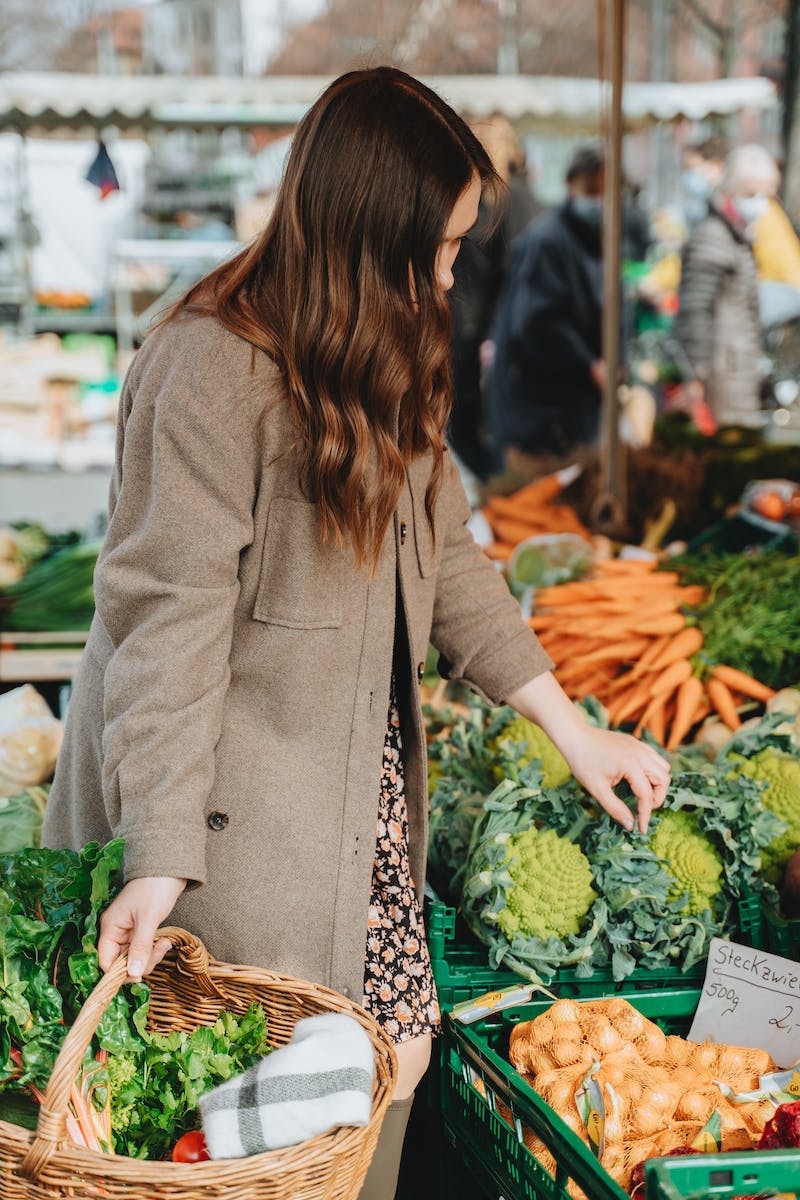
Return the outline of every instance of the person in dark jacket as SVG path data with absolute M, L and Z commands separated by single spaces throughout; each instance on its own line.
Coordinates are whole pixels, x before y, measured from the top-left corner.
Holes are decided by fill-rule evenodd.
M 566 174 L 568 197 L 562 205 L 528 227 L 513 244 L 507 285 L 498 307 L 495 329 L 495 358 L 490 387 L 493 431 L 510 470 L 529 475 L 542 455 L 564 456 L 581 446 L 594 444 L 598 437 L 602 387 L 605 368 L 602 359 L 602 243 L 604 160 L 600 148 L 585 146 L 577 149 Z
M 448 435 L 450 445 L 464 465 L 480 479 L 486 478 L 493 466 L 486 418 L 482 377 L 482 349 L 489 338 L 496 308 L 508 267 L 510 244 L 542 210 L 528 184 L 524 148 L 506 117 L 496 115 L 473 126 L 473 130 L 488 152 L 496 171 L 507 187 L 497 215 L 497 206 L 481 201 L 476 227 L 463 242 L 454 271 L 454 285 L 451 293 L 452 333 L 453 408 Z

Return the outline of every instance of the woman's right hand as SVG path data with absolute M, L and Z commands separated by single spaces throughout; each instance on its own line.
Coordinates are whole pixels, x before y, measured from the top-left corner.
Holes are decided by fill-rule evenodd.
M 99 964 L 102 971 L 107 971 L 120 954 L 128 952 L 128 978 L 139 980 L 151 971 L 170 949 L 170 942 L 165 938 L 155 940 L 156 931 L 168 916 L 186 885 L 186 879 L 167 877 L 141 877 L 128 882 L 101 916 L 98 949 Z

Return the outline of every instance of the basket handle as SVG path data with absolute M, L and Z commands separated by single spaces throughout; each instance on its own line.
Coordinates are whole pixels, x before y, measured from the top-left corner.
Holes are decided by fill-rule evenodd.
M 86 1000 L 62 1044 L 40 1107 L 35 1137 L 21 1165 L 21 1172 L 35 1181 L 66 1135 L 66 1117 L 71 1086 L 74 1082 L 84 1055 L 108 1006 L 128 979 L 127 954 L 121 954 L 99 980 Z M 191 933 L 176 927 L 166 927 L 159 930 L 156 937 L 169 939 L 178 955 L 176 967 L 182 974 L 191 975 L 204 994 L 219 997 L 224 996 L 208 974 L 209 955 L 201 941 Z

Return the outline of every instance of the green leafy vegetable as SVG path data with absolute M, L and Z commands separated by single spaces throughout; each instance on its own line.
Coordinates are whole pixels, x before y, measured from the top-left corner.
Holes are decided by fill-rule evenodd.
M 0 1073 L 7 1089 L 24 1091 L 32 1083 L 43 1088 L 48 1081 L 63 1038 L 99 977 L 96 948 L 98 916 L 113 894 L 122 859 L 123 843 L 118 839 L 103 847 L 89 842 L 79 853 L 67 850 L 31 849 L 0 857 Z
M 41 827 L 50 786 L 41 786 L 28 788 L 13 796 L 0 796 L 0 855 L 15 853 L 26 848 L 38 847 L 40 841 Z
M 100 975 L 96 949 L 99 915 L 116 891 L 124 845 L 117 839 L 103 847 L 91 842 L 80 851 L 27 849 L 0 858 L 0 1117 L 30 1126 L 38 1115 L 31 1098 L 41 1099 L 66 1034 Z M 67 1134 L 79 1143 L 100 1149 L 109 1142 L 106 1123 L 110 1098 L 111 1130 L 117 1152 L 139 1157 L 168 1157 L 174 1141 L 199 1121 L 197 1106 L 201 1093 L 251 1065 L 268 1050 L 266 1018 L 261 1006 L 253 1005 L 243 1014 L 221 1012 L 214 1025 L 189 1032 L 154 1033 L 146 1029 L 151 990 L 144 982 L 123 988 L 113 999 L 100 1020 L 95 1044 L 87 1054 L 72 1093 Z
M 516 714 L 488 744 L 490 750 L 499 761 L 493 771 L 496 782 L 505 778 L 504 760 L 516 761 L 521 768 L 535 761 L 541 762 L 544 786 L 558 786 L 567 782 L 571 776 L 571 771 L 565 759 L 540 727 Z M 519 748 L 519 755 L 514 753 Z
M 549 983 L 559 968 L 570 966 L 579 977 L 590 977 L 596 968 L 610 965 L 615 979 L 623 979 L 636 968 L 678 965 L 687 970 L 706 956 L 711 936 L 725 936 L 736 931 L 736 900 L 752 891 L 769 890 L 759 874 L 764 849 L 784 826 L 761 802 L 761 785 L 747 778 L 720 778 L 710 770 L 677 774 L 673 779 L 664 811 L 653 814 L 649 835 L 629 834 L 597 808 L 575 780 L 559 788 L 545 788 L 531 767 L 521 769 L 519 785 L 507 780 L 489 795 L 473 833 L 461 899 L 462 913 L 477 937 L 488 945 L 491 966 L 506 966 L 537 982 Z M 576 845 L 591 867 L 591 885 L 597 897 L 575 930 L 564 937 L 536 936 L 536 926 L 510 923 L 503 913 L 522 907 L 513 894 L 523 881 L 509 870 L 508 846 L 529 830 L 549 828 Z M 560 867 L 549 868 L 557 882 Z
M 779 830 L 764 850 L 762 868 L 768 883 L 778 885 L 787 861 L 800 847 L 800 750 L 791 730 L 787 733 L 783 712 L 774 712 L 766 715 L 755 725 L 737 732 L 723 748 L 717 759 L 718 770 L 730 776 L 752 780 L 760 787 L 762 805 L 780 821 Z
M 519 782 L 521 769 L 541 765 L 548 783 L 566 783 L 570 776 L 566 762 L 538 727 L 522 719 L 509 707 L 494 709 L 475 699 L 467 714 L 444 719 L 445 737 L 436 736 L 429 746 L 430 813 L 428 859 L 429 877 L 438 894 L 454 904 L 459 898 L 473 826 L 483 810 L 484 800 L 500 781 L 507 779 Z M 590 697 L 579 706 L 592 724 L 607 728 L 606 710 Z M 434 727 L 439 734 L 443 714 L 425 713 L 435 723 Z
M 781 688 L 789 681 L 800 679 L 800 589 L 796 586 L 800 573 L 800 556 L 791 556 L 775 551 L 764 551 L 753 555 L 731 554 L 685 557 L 678 564 L 684 582 L 701 584 L 709 590 L 708 600 L 695 612 L 705 640 L 700 658 L 711 665 L 722 663 L 735 667 L 773 688 Z
M 93 583 L 94 570 L 101 544 L 97 539 L 65 548 L 36 562 L 21 579 L 0 591 L 0 608 L 4 627 L 9 630 L 22 631 L 50 630 L 54 631 L 81 630 L 89 627 L 94 612 Z
M 212 1026 L 202 1026 L 189 1033 L 177 1031 L 166 1034 L 148 1032 L 145 1025 L 149 995 L 145 985 L 137 985 L 137 991 L 143 1001 L 136 1013 L 135 1037 L 128 1049 L 109 1055 L 107 1070 L 110 1097 L 114 1148 L 116 1153 L 139 1158 L 168 1158 L 177 1139 L 190 1130 L 199 1128 L 198 1100 L 204 1092 L 246 1069 L 269 1051 L 266 1016 L 260 1005 L 252 1005 L 242 1016 L 223 1011 Z M 109 1041 L 100 1036 L 101 1046 Z

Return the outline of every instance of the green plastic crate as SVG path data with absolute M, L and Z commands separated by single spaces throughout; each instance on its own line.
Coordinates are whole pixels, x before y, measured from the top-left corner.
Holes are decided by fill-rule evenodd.
M 519 1021 L 530 1019 L 549 1008 L 551 1001 L 542 1000 L 508 1010 L 466 1026 L 445 1015 L 441 1047 L 441 1106 L 445 1135 L 458 1154 L 466 1158 L 485 1195 L 510 1200 L 570 1200 L 566 1185 L 576 1182 L 592 1200 L 628 1200 L 625 1192 L 611 1179 L 588 1149 L 511 1066 L 506 1057 L 510 1029 Z M 699 999 L 699 988 L 628 993 L 626 997 L 645 1015 L 655 1020 L 668 1032 L 685 1033 Z M 522 1139 L 522 1125 L 530 1129 L 548 1146 L 558 1166 L 552 1176 L 527 1148 Z M 501 1101 L 512 1112 L 515 1129 L 497 1113 L 497 1101 Z M 456 1194 L 448 1191 L 444 1180 L 440 1200 L 457 1200 Z M 484 1095 L 474 1084 L 479 1079 Z
M 790 554 L 798 553 L 798 541 L 787 525 L 767 520 L 756 513 L 743 512 L 714 524 L 688 543 L 688 554 L 695 554 L 704 550 L 713 553 L 743 553 L 757 548 L 765 550 L 777 550 Z
M 541 1000 L 496 1014 L 464 1026 L 447 1014 L 444 1018 L 444 1034 L 440 1046 L 440 1102 L 445 1138 L 457 1157 L 465 1163 L 484 1196 L 509 1200 L 569 1200 L 568 1183 L 578 1184 L 591 1200 L 627 1200 L 627 1194 L 614 1182 L 593 1155 L 506 1060 L 510 1029 L 519 1021 L 530 1019 L 549 1008 L 550 1000 Z M 661 1172 L 648 1168 L 648 1200 L 688 1197 L 729 1197 L 749 1195 L 776 1184 L 775 1163 L 792 1162 L 791 1183 L 800 1182 L 800 1152 L 755 1152 L 708 1155 L 691 1159 L 660 1160 Z M 667 1033 L 686 1034 L 701 994 L 698 988 L 620 992 Z M 548 1172 L 523 1143 L 523 1126 L 529 1128 L 547 1145 L 556 1163 L 555 1174 Z M 445 1177 L 440 1180 L 440 1200 L 458 1200 L 460 1193 Z M 514 1127 L 497 1113 L 498 1100 L 511 1111 Z M 695 1192 L 662 1189 L 677 1187 L 675 1180 L 685 1180 Z M 784 1189 L 791 1184 L 788 1177 L 779 1177 Z
M 493 969 L 488 965 L 486 948 L 480 945 L 467 930 L 460 928 L 455 909 L 437 900 L 429 902 L 426 912 L 427 936 L 440 1006 L 448 1011 L 456 1004 L 492 991 L 520 984 L 521 977 L 509 969 Z M 577 978 L 572 970 L 565 969 L 558 972 L 548 988 L 556 994 L 568 997 L 595 996 L 630 990 L 700 987 L 706 969 L 702 964 L 688 971 L 666 966 L 657 970 L 639 969 L 622 982 L 615 982 L 610 969 L 598 969 L 587 979 Z M 760 898 L 751 896 L 739 902 L 740 938 L 759 949 L 764 948 Z
M 763 903 L 762 912 L 764 924 L 765 944 L 764 948 L 771 952 L 791 960 L 800 961 L 800 919 L 783 917 L 771 904 Z
M 742 1196 L 771 1196 L 775 1194 L 800 1197 L 800 1150 L 776 1150 L 756 1153 L 742 1152 L 719 1155 L 654 1160 L 646 1169 L 647 1200 L 726 1200 Z

